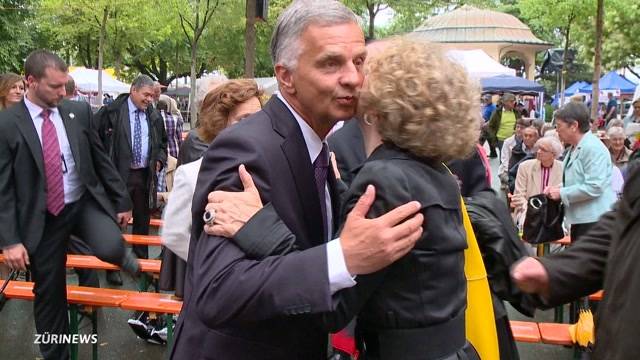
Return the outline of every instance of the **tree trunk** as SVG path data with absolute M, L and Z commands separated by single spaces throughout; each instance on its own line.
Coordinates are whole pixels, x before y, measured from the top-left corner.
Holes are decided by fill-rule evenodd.
M 372 4 L 367 6 L 369 15 L 369 20 L 368 35 L 369 39 L 374 39 L 375 37 L 375 26 L 374 28 L 375 22 L 376 12 L 374 8 L 375 4 Z
M 567 57 L 570 45 L 570 34 L 571 24 L 573 19 L 573 15 L 570 15 L 565 34 L 565 45 L 563 55 L 563 62 L 561 71 L 560 90 L 561 97 L 560 102 L 560 106 L 563 106 L 565 102 L 565 96 L 566 80 L 567 68 L 566 70 L 567 64 Z
M 191 46 L 191 54 L 190 77 L 190 120 L 191 128 L 195 128 L 197 123 L 197 112 L 198 110 L 195 102 L 196 90 L 196 64 L 197 46 L 197 42 L 194 42 Z
M 601 59 L 602 45 L 604 9 L 604 0 L 598 0 L 597 5 L 596 28 L 596 37 L 594 59 L 594 69 L 592 86 L 591 117 L 592 121 L 596 120 L 598 116 L 599 94 L 599 81 L 601 73 Z
M 244 53 L 245 57 L 245 61 L 244 78 L 253 78 L 255 75 L 255 64 L 256 42 L 256 31 L 255 27 L 256 17 L 256 0 L 246 0 L 246 17 L 245 40 L 245 49 Z
M 98 85 L 97 104 L 101 104 L 103 95 L 102 86 L 103 81 L 102 76 L 103 61 L 104 51 L 104 44 L 106 33 L 106 25 L 108 17 L 108 7 L 105 7 L 103 11 L 103 17 L 100 26 L 99 48 L 98 51 Z
M 190 122 L 191 128 L 195 128 L 198 122 L 197 115 L 198 109 L 195 102 L 196 92 L 196 84 L 197 76 L 196 72 L 197 50 L 199 36 L 198 31 L 199 33 L 200 0 L 196 0 L 195 7 L 195 21 L 193 29 L 194 32 L 190 46 L 191 50 L 190 79 Z

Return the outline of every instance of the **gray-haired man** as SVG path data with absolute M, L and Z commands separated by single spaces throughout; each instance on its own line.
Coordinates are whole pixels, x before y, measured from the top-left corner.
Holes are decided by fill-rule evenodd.
M 356 111 L 357 93 L 364 79 L 363 68 L 366 52 L 363 34 L 353 13 L 337 1 L 296 1 L 285 10 L 279 19 L 273 36 L 271 49 L 280 91 L 257 113 L 221 133 L 205 153 L 193 201 L 193 221 L 183 309 L 177 325 L 173 359 L 326 359 L 328 337 L 315 314 L 331 311 L 333 307 L 332 294 L 355 284 L 352 276 L 373 272 L 386 266 L 410 250 L 421 233 L 422 215 L 418 214 L 419 204 L 411 202 L 379 218 L 366 220 L 365 215 L 374 198 L 370 188 L 347 218 L 337 239 L 333 235 L 337 227 L 339 192 L 334 175 L 328 164 L 325 137 L 337 121 L 351 118 Z M 239 164 L 244 164 L 251 172 L 262 199 L 280 218 L 296 236 L 295 246 L 302 251 L 259 260 L 251 259 L 232 240 L 203 234 L 203 214 L 209 193 L 214 190 L 238 190 L 242 188 L 238 173 Z M 254 236 L 279 236 L 265 223 L 263 233 Z
M 132 84 L 130 93 L 121 94 L 109 105 L 102 108 L 95 116 L 96 126 L 105 148 L 121 177 L 126 184 L 133 203 L 133 226 L 132 233 L 145 235 L 149 234 L 150 202 L 156 200 L 155 189 L 155 172 L 159 170 L 166 164 L 167 156 L 167 138 L 162 117 L 152 106 L 155 85 L 153 80 L 145 75 L 139 75 Z M 148 246 L 134 246 L 134 251 L 139 258 L 148 258 Z M 107 278 L 110 283 L 121 284 L 121 279 L 117 273 L 110 273 Z

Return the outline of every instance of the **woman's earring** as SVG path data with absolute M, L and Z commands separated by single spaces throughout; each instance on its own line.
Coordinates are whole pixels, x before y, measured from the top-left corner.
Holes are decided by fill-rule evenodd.
M 370 120 L 368 116 L 368 114 L 364 114 L 363 119 L 364 123 L 369 126 L 373 126 L 373 124 Z

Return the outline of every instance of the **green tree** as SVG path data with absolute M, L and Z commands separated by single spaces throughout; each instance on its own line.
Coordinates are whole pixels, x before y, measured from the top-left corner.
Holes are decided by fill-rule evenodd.
M 24 59 L 33 46 L 33 31 L 31 27 L 34 25 L 33 20 L 32 1 L 28 0 L 0 0 L 0 73 L 9 72 L 21 73 Z
M 576 29 L 584 29 L 588 28 L 588 20 L 591 14 L 594 14 L 596 9 L 594 0 L 552 0 L 548 1 L 530 0 L 520 0 L 518 4 L 519 9 L 523 18 L 525 18 L 527 23 L 532 24 L 539 28 L 550 29 L 561 36 L 564 49 L 563 64 L 560 83 L 560 93 L 564 94 L 567 75 L 567 57 L 568 51 L 571 47 L 572 36 Z

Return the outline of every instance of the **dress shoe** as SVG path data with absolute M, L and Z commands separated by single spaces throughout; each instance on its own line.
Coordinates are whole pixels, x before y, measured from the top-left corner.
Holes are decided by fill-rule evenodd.
M 107 272 L 106 276 L 107 282 L 111 285 L 118 286 L 122 286 L 123 282 L 119 271 L 109 271 L 111 272 Z

